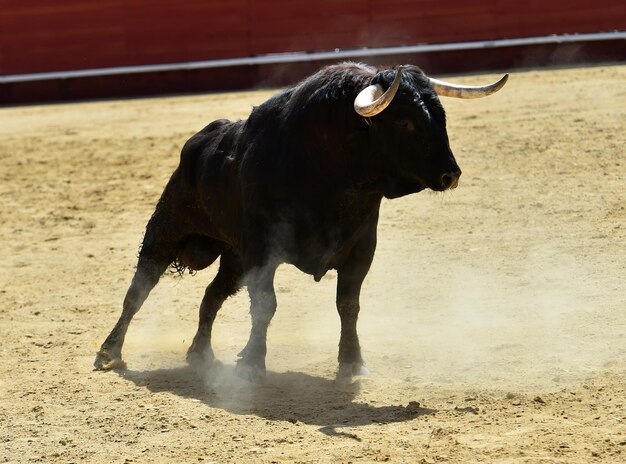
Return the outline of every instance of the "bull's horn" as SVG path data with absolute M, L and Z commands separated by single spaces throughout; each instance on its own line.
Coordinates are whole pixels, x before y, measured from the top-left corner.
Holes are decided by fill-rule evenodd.
M 383 88 L 378 84 L 368 86 L 358 94 L 354 101 L 354 109 L 360 116 L 367 117 L 372 117 L 382 112 L 391 102 L 395 96 L 399 87 L 404 68 L 401 65 L 397 70 L 394 80 L 386 92 L 383 92 Z
M 508 80 L 509 74 L 506 74 L 496 82 L 483 86 L 467 86 L 454 84 L 431 78 L 429 78 L 434 89 L 439 96 L 443 96 L 467 99 L 484 97 L 493 94 L 502 88 Z

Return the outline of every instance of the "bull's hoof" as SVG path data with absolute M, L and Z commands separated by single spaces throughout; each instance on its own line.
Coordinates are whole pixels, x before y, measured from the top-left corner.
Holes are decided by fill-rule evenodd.
M 116 370 L 122 370 L 127 368 L 126 363 L 122 360 L 120 356 L 114 356 L 106 351 L 102 350 L 97 353 L 96 358 L 94 362 L 94 366 L 95 370 L 101 371 Z
M 190 366 L 197 367 L 211 366 L 215 363 L 215 359 L 212 351 L 210 348 L 199 351 L 192 348 L 188 350 L 186 357 L 186 361 Z
M 369 369 L 362 363 L 343 363 L 339 365 L 336 377 L 339 380 L 348 380 L 355 376 L 366 376 L 370 375 Z
M 235 371 L 238 377 L 255 384 L 263 384 L 266 379 L 266 373 L 265 369 L 257 365 L 250 364 L 241 359 L 240 358 L 237 362 Z

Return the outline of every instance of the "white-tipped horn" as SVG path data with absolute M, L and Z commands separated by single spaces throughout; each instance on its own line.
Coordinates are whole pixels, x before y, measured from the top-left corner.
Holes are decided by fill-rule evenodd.
M 429 78 L 434 89 L 439 96 L 443 96 L 468 99 L 484 97 L 493 94 L 502 88 L 508 80 L 509 74 L 506 74 L 496 82 L 482 86 L 474 86 L 458 85 L 435 79 Z
M 386 92 L 383 92 L 383 88 L 378 84 L 368 86 L 359 93 L 354 101 L 354 109 L 360 116 L 367 117 L 372 117 L 382 112 L 391 102 L 395 96 L 399 87 L 404 68 L 401 65 L 397 70 L 394 80 Z

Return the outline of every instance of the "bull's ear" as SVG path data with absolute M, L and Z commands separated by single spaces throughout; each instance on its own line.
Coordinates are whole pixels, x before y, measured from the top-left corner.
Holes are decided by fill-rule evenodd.
M 360 116 L 367 117 L 372 117 L 382 112 L 393 100 L 399 88 L 404 67 L 400 66 L 397 70 L 394 80 L 385 93 L 379 84 L 372 84 L 361 91 L 354 100 L 354 109 Z
M 468 99 L 484 97 L 492 94 L 500 90 L 507 82 L 509 74 L 506 74 L 497 81 L 487 85 L 481 86 L 475 86 L 459 85 L 439 80 L 433 78 L 429 78 L 431 84 L 438 95 L 443 96 Z

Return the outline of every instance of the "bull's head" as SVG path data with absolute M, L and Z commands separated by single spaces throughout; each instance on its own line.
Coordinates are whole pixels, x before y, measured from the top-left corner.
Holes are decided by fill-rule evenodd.
M 373 143 L 375 147 L 386 159 L 389 180 L 385 188 L 385 196 L 394 197 L 428 188 L 437 191 L 443 191 L 457 186 L 461 172 L 450 149 L 446 130 L 445 113 L 437 96 L 447 96 L 461 98 L 476 98 L 489 95 L 501 89 L 509 78 L 506 74 L 497 82 L 484 86 L 460 86 L 427 77 L 420 69 L 414 66 L 400 66 L 395 71 L 389 70 L 378 73 L 369 86 L 362 90 L 354 100 L 355 111 L 372 125 Z

